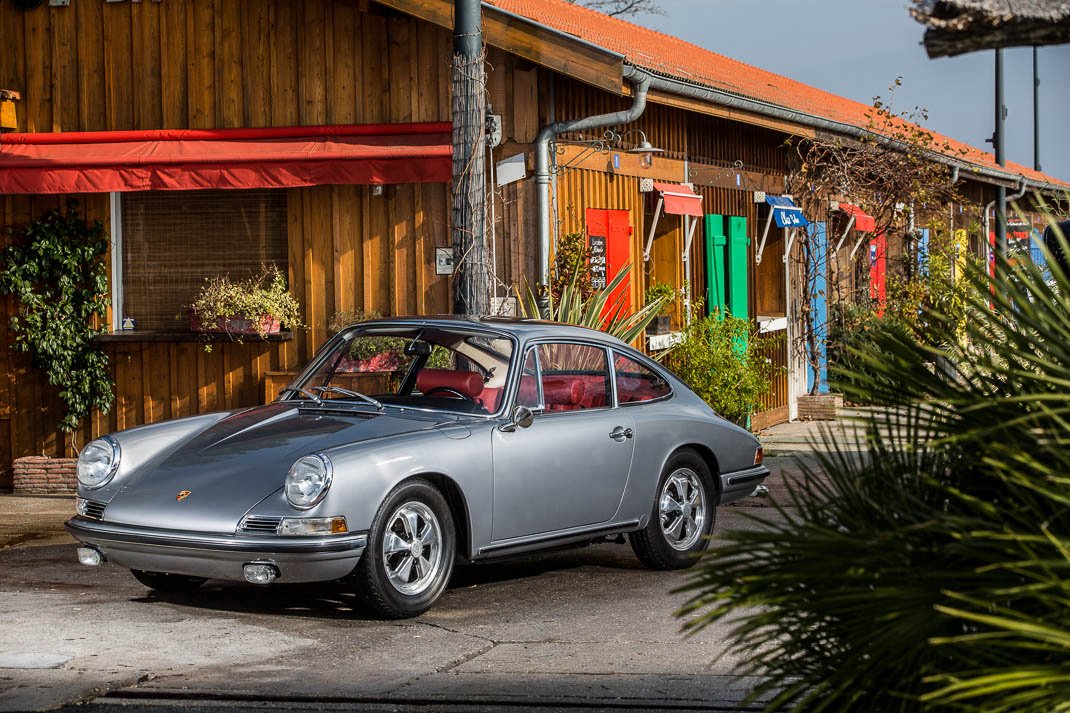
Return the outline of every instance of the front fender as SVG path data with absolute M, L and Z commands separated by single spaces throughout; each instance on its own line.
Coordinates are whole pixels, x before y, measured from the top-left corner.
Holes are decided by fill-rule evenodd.
M 441 475 L 454 481 L 460 489 L 469 520 L 472 548 L 489 542 L 492 507 L 492 465 L 490 433 L 494 426 L 490 421 L 461 426 L 451 426 L 391 437 L 375 441 L 336 447 L 325 452 L 332 462 L 334 473 L 332 485 L 324 499 L 310 510 L 298 510 L 289 504 L 281 487 L 249 511 L 257 515 L 283 517 L 331 517 L 342 515 L 346 517 L 348 529 L 353 532 L 369 530 L 379 508 L 391 490 L 406 479 L 432 474 Z

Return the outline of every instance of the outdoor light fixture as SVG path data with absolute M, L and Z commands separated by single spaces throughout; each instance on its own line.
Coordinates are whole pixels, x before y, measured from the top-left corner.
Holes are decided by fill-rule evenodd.
M 620 135 L 620 139 L 632 133 L 638 133 L 641 138 L 639 142 L 632 148 L 627 150 L 626 153 L 640 155 L 640 162 L 642 167 L 647 168 L 652 167 L 653 155 L 664 153 L 664 149 L 655 147 L 651 144 L 642 130 L 638 129 L 633 129 Z

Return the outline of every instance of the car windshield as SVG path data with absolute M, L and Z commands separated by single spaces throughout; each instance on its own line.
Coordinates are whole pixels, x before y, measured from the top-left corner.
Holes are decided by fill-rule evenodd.
M 376 408 L 406 407 L 487 415 L 496 413 L 500 407 L 514 346 L 510 338 L 502 335 L 459 329 L 370 324 L 351 327 L 294 382 L 287 399 L 318 401 L 334 406 L 343 403 Z

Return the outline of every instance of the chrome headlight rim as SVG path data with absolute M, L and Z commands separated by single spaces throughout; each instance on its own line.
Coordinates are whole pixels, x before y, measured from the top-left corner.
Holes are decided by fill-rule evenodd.
M 302 511 L 310 510 L 318 505 L 325 497 L 333 482 L 333 465 L 331 461 L 324 453 L 313 453 L 297 459 L 289 469 L 284 486 L 284 496 L 290 506 Z M 289 486 L 295 470 L 302 462 L 314 461 L 319 463 L 324 467 L 323 484 L 314 497 L 307 503 L 296 503 L 290 498 Z
M 79 486 L 83 487 L 89 490 L 96 490 L 101 488 L 110 483 L 117 471 L 120 463 L 122 453 L 120 443 L 110 435 L 106 435 L 89 442 L 82 450 L 82 454 L 91 447 L 98 443 L 103 443 L 110 447 L 111 451 L 111 459 L 106 474 L 99 482 L 93 483 L 88 483 L 82 478 L 81 453 L 76 466 L 76 475 Z

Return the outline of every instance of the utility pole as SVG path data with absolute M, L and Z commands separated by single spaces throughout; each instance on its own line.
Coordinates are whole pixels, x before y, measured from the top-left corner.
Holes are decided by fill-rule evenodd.
M 1005 121 L 1007 114 L 1004 98 L 1003 75 L 1003 49 L 999 48 L 995 50 L 995 130 L 993 141 L 996 161 L 999 166 L 1006 166 L 1005 149 Z M 1000 184 L 997 188 L 995 235 L 998 254 L 1005 257 L 1007 253 L 1006 230 L 1006 188 Z
M 453 155 L 452 234 L 454 264 L 454 313 L 467 316 L 484 316 L 490 312 L 490 284 L 486 261 L 486 204 L 485 181 L 486 151 L 485 133 L 486 99 L 481 7 L 481 0 L 454 0 L 454 53 L 452 67 L 452 133 Z
M 1040 144 L 1039 91 L 1040 83 L 1038 61 L 1038 49 L 1035 45 L 1032 49 L 1033 73 L 1033 104 L 1034 158 L 1033 166 L 1035 170 L 1041 171 L 1040 154 Z

